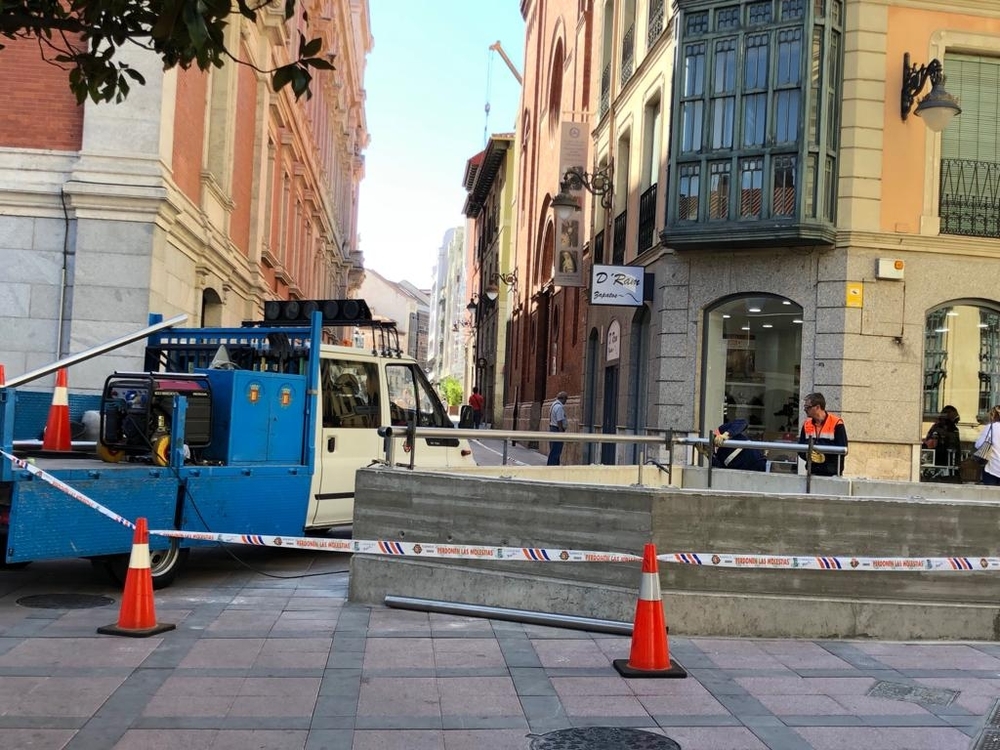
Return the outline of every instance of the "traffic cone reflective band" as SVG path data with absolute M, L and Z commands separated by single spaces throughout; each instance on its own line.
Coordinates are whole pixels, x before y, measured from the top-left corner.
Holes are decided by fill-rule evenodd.
M 50 451 L 72 451 L 70 419 L 68 401 L 67 372 L 64 368 L 57 371 L 54 393 L 43 438 L 43 450 Z
M 658 574 L 658 565 L 655 544 L 645 544 L 638 602 L 636 608 L 629 659 L 613 660 L 613 666 L 624 677 L 645 678 L 682 678 L 687 676 L 686 671 L 669 657 L 669 648 Z
M 97 633 L 141 637 L 145 637 L 174 629 L 174 624 L 156 623 L 148 538 L 148 524 L 146 518 L 137 518 L 128 570 L 117 624 L 97 628 Z

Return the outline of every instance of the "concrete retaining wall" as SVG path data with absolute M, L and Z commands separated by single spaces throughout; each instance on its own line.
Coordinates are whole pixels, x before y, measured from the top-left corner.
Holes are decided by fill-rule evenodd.
M 785 494 L 589 484 L 382 469 L 358 471 L 354 538 L 449 543 L 566 548 L 639 554 L 647 541 L 654 541 L 659 552 L 706 552 L 805 555 L 912 556 L 996 556 L 1000 527 L 1000 500 L 858 498 L 828 495 Z M 660 575 L 667 618 L 673 634 L 776 637 L 871 637 L 885 639 L 1000 639 L 1000 572 L 936 573 L 717 569 L 661 563 Z M 421 559 L 356 555 L 351 564 L 350 599 L 374 604 L 393 594 L 627 621 L 633 618 L 640 575 L 638 564 L 505 562 Z

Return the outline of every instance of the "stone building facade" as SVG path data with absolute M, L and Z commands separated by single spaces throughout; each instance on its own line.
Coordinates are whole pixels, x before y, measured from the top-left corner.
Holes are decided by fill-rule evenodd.
M 512 311 L 510 361 L 506 380 L 508 425 L 544 428 L 545 407 L 560 388 L 572 393 L 569 408 L 574 429 L 621 433 L 708 432 L 728 420 L 746 419 L 752 438 L 797 439 L 804 395 L 821 390 L 831 410 L 844 416 L 852 442 L 846 475 L 899 479 L 969 478 L 962 461 L 1000 394 L 1000 151 L 998 89 L 1000 82 L 1000 8 L 973 0 L 643 0 L 541 4 L 524 0 L 522 10 L 527 25 L 524 96 L 514 147 L 518 150 L 516 265 L 522 283 Z M 580 202 L 587 233 L 584 288 L 554 284 L 551 204 L 559 187 L 560 122 L 579 122 L 589 133 L 587 172 L 609 174 L 612 188 L 607 207 L 585 192 Z M 641 271 L 646 295 L 626 307 L 589 305 L 594 263 Z M 947 467 L 929 466 L 920 441 L 945 405 L 957 407 L 963 448 Z M 963 112 L 940 131 L 918 107 L 936 83 L 957 97 Z M 603 445 L 567 459 L 619 464 L 641 458 L 635 449 Z
M 6 270 L 0 279 L 0 349 L 9 378 L 145 326 L 150 312 L 188 315 L 187 325 L 232 325 L 261 316 L 263 302 L 270 299 L 345 297 L 361 284 L 364 263 L 357 241 L 357 199 L 368 139 L 364 108 L 364 70 L 372 44 L 367 0 L 339 2 L 312 0 L 303 4 L 309 22 L 299 16 L 286 22 L 280 10 L 263 9 L 255 25 L 235 14 L 227 28 L 227 44 L 237 57 L 264 71 L 287 62 L 297 36 L 322 37 L 337 70 L 316 75 L 311 99 L 296 101 L 290 91 L 272 92 L 268 77 L 249 65 L 228 64 L 205 73 L 192 69 L 163 71 L 161 60 L 135 48 L 123 47 L 122 55 L 145 76 L 146 86 L 135 86 L 124 104 L 77 105 L 66 84 L 65 73 L 40 59 L 37 45 L 16 42 L 0 52 L 6 102 L 0 118 L 0 261 Z M 111 369 L 140 369 L 141 342 L 106 357 L 74 366 L 72 387 L 97 388 Z

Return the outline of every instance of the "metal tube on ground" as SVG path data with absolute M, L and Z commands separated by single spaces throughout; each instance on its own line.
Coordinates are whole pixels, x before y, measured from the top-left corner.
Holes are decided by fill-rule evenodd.
M 394 608 L 519 622 L 530 624 L 620 635 L 632 635 L 633 623 L 568 615 L 536 612 L 524 610 L 401 596 L 389 594 L 385 596 L 384 603 L 387 607 Z

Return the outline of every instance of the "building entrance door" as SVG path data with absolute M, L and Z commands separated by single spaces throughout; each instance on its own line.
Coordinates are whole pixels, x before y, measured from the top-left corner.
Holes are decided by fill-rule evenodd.
M 615 434 L 617 430 L 617 414 L 619 371 L 617 365 L 605 368 L 603 404 L 602 433 L 607 434 Z M 601 449 L 601 463 L 605 465 L 612 465 L 616 463 L 616 443 L 603 443 Z

